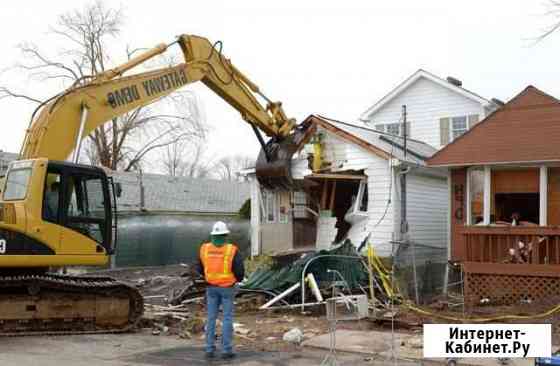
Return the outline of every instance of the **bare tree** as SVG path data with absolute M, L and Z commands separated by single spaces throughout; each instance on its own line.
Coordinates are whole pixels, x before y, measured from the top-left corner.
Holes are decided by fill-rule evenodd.
M 535 42 L 539 42 L 550 36 L 553 33 L 557 31 L 560 27 L 560 0 L 550 0 L 544 5 L 546 8 L 546 12 L 545 10 L 544 16 L 552 19 L 551 24 L 544 28 L 542 30 L 540 35 L 536 37 Z
M 240 171 L 255 166 L 255 159 L 251 158 L 247 156 L 239 155 L 235 155 L 222 158 L 213 166 L 213 170 L 217 177 L 222 180 L 236 180 Z
M 171 176 L 182 176 L 192 178 L 206 178 L 210 176 L 211 170 L 211 163 L 205 156 L 205 150 L 206 142 L 203 138 L 193 141 L 180 141 L 167 147 L 161 155 L 161 164 L 165 173 Z
M 97 128 L 88 138 L 86 156 L 90 163 L 98 164 L 114 170 L 121 169 L 126 171 L 137 169 L 148 154 L 155 150 L 160 149 L 185 141 L 204 138 L 204 130 L 196 99 L 192 93 L 184 92 L 164 99 L 165 105 L 159 103 L 158 108 L 150 107 L 142 107 L 110 121 L 106 124 Z M 79 10 L 74 10 L 59 16 L 56 26 L 50 29 L 50 34 L 64 45 L 53 57 L 30 43 L 19 45 L 24 62 L 15 65 L 11 70 L 27 72 L 29 77 L 41 82 L 60 82 L 66 87 L 73 85 L 80 85 L 106 70 L 106 66 L 110 60 L 108 54 L 108 43 L 116 40 L 120 34 L 124 19 L 122 10 L 106 7 L 102 0 L 98 0 Z M 34 103 L 40 103 L 46 98 L 29 95 L 5 86 L 0 86 L 0 98 L 21 98 Z M 135 51 L 128 48 L 126 55 L 130 58 Z

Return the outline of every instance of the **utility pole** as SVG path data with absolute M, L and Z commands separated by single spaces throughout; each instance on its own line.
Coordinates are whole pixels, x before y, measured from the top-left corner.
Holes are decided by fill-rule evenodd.
M 407 125 L 407 109 L 406 105 L 402 105 L 402 116 L 403 124 L 402 122 L 403 134 L 403 145 L 404 167 L 400 170 L 401 184 L 401 244 L 409 244 L 411 247 L 412 256 L 413 276 L 415 295 L 416 304 L 419 304 L 419 297 L 418 286 L 417 271 L 415 249 L 415 243 L 409 241 L 408 233 L 407 208 L 407 175 L 409 168 L 407 162 L 407 140 L 408 136 Z
M 403 167 L 400 172 L 401 194 L 401 226 L 400 224 L 401 232 L 401 240 L 405 240 L 405 236 L 408 231 L 407 215 L 406 206 L 406 171 L 408 168 L 405 163 Z M 406 164 L 407 154 L 407 133 L 408 135 L 407 126 L 407 109 L 406 105 L 402 105 L 402 117 L 403 145 L 404 161 Z

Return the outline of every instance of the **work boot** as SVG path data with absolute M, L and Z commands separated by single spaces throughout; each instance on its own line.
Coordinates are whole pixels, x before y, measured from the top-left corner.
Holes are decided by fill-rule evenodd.
M 223 353 L 221 358 L 223 359 L 221 360 L 230 360 L 235 358 L 236 356 L 236 354 L 232 352 L 226 352 L 228 353 Z
M 205 352 L 205 359 L 207 360 L 211 360 L 215 359 L 215 353 L 213 352 Z

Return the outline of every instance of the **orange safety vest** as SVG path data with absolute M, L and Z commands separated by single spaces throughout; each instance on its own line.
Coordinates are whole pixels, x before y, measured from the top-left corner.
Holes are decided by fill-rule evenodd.
M 205 243 L 201 246 L 200 253 L 200 259 L 204 268 L 206 282 L 211 285 L 221 287 L 231 287 L 238 281 L 232 271 L 233 261 L 238 249 L 234 244 L 226 244 L 220 247 L 215 246 L 211 243 Z

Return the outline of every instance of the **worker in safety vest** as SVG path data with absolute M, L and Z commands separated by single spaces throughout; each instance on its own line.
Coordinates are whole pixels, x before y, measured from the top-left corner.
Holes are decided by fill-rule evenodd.
M 201 245 L 199 253 L 198 272 L 204 275 L 207 286 L 206 292 L 207 310 L 206 339 L 206 358 L 211 359 L 215 357 L 215 326 L 220 306 L 221 304 L 223 313 L 222 332 L 222 359 L 230 359 L 234 358 L 232 339 L 233 335 L 233 321 L 235 289 L 235 285 L 244 279 L 244 267 L 243 260 L 237 246 L 229 241 L 227 237 L 230 232 L 225 222 L 218 221 L 213 226 L 211 233 L 211 242 L 205 243 Z

